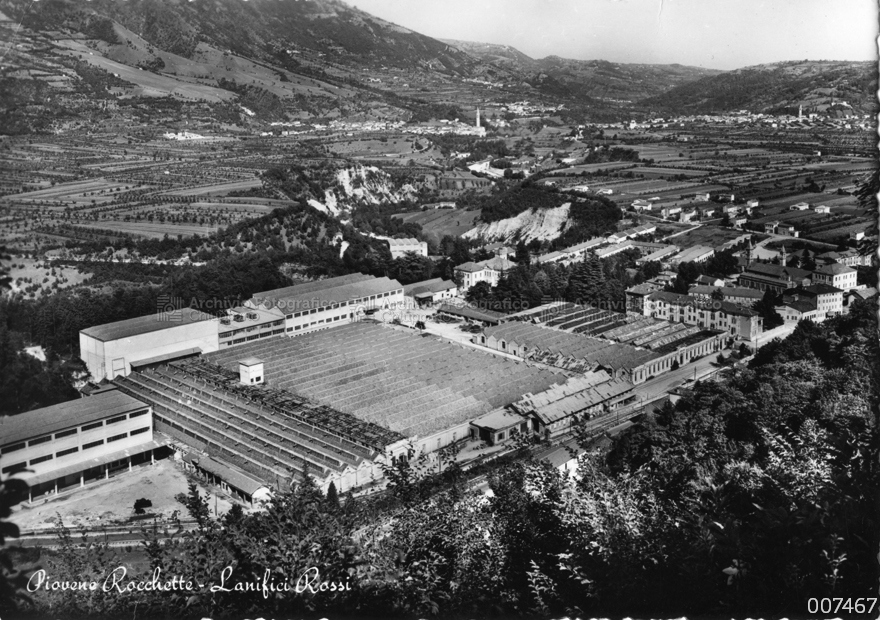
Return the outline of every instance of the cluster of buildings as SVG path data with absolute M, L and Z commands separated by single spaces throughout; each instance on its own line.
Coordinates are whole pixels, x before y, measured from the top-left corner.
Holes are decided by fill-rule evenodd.
M 262 292 L 219 318 L 196 310 L 160 309 L 155 315 L 83 329 L 80 335 L 82 356 L 95 381 L 80 399 L 0 421 L 0 470 L 23 477 L 31 484 L 32 500 L 82 487 L 168 456 L 239 500 L 256 506 L 308 474 L 325 490 L 332 482 L 340 492 L 380 488 L 386 465 L 423 454 L 434 460 L 442 449 L 460 443 L 498 445 L 525 433 L 553 440 L 585 419 L 614 412 L 634 412 L 639 406 L 633 387 L 691 360 L 719 351 L 728 335 L 716 327 L 705 329 L 569 304 L 554 303 L 517 314 L 497 315 L 469 347 L 438 337 L 423 338 L 415 330 L 371 320 L 371 313 L 385 307 L 451 302 L 459 294 L 456 284 L 439 278 L 404 287 L 394 280 L 354 274 Z M 480 266 L 502 272 L 510 262 L 500 257 Z
M 453 120 L 441 119 L 435 122 L 420 123 L 415 125 L 407 125 L 399 130 L 405 133 L 409 133 L 419 135 L 455 135 L 485 137 L 486 133 L 486 128 L 480 125 L 479 114 L 475 125 L 470 125 L 457 119 Z
M 422 455 L 439 463 L 441 451 L 451 446 L 502 445 L 526 434 L 554 441 L 592 417 L 640 411 L 644 383 L 739 342 L 757 344 L 764 322 L 753 306 L 772 291 L 784 321 L 821 320 L 847 311 L 849 300 L 876 292 L 859 285 L 855 268 L 863 259 L 851 251 L 819 254 L 813 269 L 744 261 L 741 274 L 725 279 L 702 277 L 683 295 L 664 290 L 675 274 L 669 271 L 626 291 L 627 313 L 557 301 L 506 315 L 457 305 L 458 297 L 480 281 L 495 286 L 512 264 L 509 248 L 497 243 L 495 258 L 456 266 L 456 282 L 438 278 L 405 286 L 393 279 L 354 274 L 265 291 L 218 316 L 168 303 L 153 315 L 84 329 L 80 334 L 80 354 L 94 380 L 80 399 L 0 420 L 0 471 L 27 479 L 33 500 L 74 490 L 168 457 L 242 501 L 255 506 L 310 475 L 323 490 L 332 483 L 339 492 L 382 488 L 386 466 Z M 592 240 L 537 258 L 541 262 L 570 261 L 634 249 L 646 260 L 702 262 L 715 253 L 712 247 L 685 248 L 638 239 L 656 230 L 649 224 Z M 484 325 L 468 346 L 377 318 L 380 310 L 421 307 L 440 304 L 439 313 Z M 387 239 L 393 256 L 428 253 L 426 245 L 414 239 Z
M 423 135 L 439 135 L 443 134 L 485 136 L 486 128 L 481 126 L 478 112 L 476 125 L 472 125 L 458 120 L 441 119 L 435 122 L 430 122 L 410 124 L 397 120 L 386 120 L 380 119 L 359 121 L 339 120 L 332 120 L 327 123 L 304 123 L 300 121 L 295 121 L 288 123 L 275 122 L 269 125 L 276 127 L 271 130 L 261 132 L 260 136 L 267 137 L 276 135 L 285 137 L 310 134 L 320 132 L 338 133 L 349 136 L 358 134 L 407 133 Z M 293 127 L 288 129 L 281 127 Z
M 665 287 L 674 277 L 674 272 L 665 272 L 653 280 L 632 287 L 626 291 L 628 312 L 649 317 L 724 331 L 734 338 L 754 343 L 763 332 L 763 320 L 753 308 L 769 291 L 778 301 L 775 309 L 787 324 L 805 319 L 821 321 L 846 311 L 851 300 L 857 297 L 866 298 L 877 292 L 857 283 L 857 270 L 841 261 L 858 262 L 852 251 L 820 254 L 816 258 L 816 269 L 808 270 L 781 264 L 747 262 L 740 273 L 726 280 L 702 277 L 684 294 L 668 292 Z M 703 252 L 697 245 L 691 252 Z
M 804 113 L 802 106 L 797 114 L 781 114 L 777 115 L 751 112 L 743 110 L 721 114 L 699 115 L 686 115 L 667 118 L 657 117 L 640 121 L 631 120 L 625 123 L 613 123 L 599 126 L 604 129 L 648 130 L 675 127 L 686 127 L 693 124 L 712 125 L 742 125 L 772 128 L 823 128 L 843 130 L 871 130 L 871 115 L 857 115 L 851 112 L 840 117 L 835 117 L 815 112 Z M 837 102 L 847 108 L 846 102 Z
M 597 237 L 564 249 L 552 252 L 536 257 L 536 261 L 540 263 L 559 263 L 566 264 L 584 259 L 588 253 L 592 252 L 603 258 L 628 249 L 634 249 L 655 251 L 660 248 L 662 244 L 653 244 L 634 241 L 639 237 L 656 233 L 656 225 L 646 224 L 612 234 L 605 237 Z
M 501 107 L 502 111 L 508 112 L 518 116 L 526 116 L 524 117 L 552 114 L 560 111 L 564 109 L 564 104 L 555 105 L 555 106 L 538 103 L 532 103 L 526 100 L 507 104 Z
M 667 321 L 639 318 L 569 303 L 556 302 L 511 315 L 500 325 L 486 328 L 473 340 L 480 345 L 530 361 L 580 373 L 602 371 L 614 379 L 637 385 L 694 360 L 721 351 L 727 342 L 726 334 L 714 329 L 691 328 Z

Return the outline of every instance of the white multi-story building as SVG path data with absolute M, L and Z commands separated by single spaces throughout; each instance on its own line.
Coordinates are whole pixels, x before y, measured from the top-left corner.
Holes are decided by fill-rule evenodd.
M 403 256 L 408 252 L 412 252 L 418 255 L 428 257 L 428 249 L 427 242 L 417 240 L 412 238 L 396 239 L 387 239 L 392 257 L 396 259 Z
M 219 319 L 219 344 L 221 348 L 232 346 L 259 339 L 285 334 L 285 316 L 283 312 L 276 308 L 251 307 L 250 304 L 227 311 L 227 316 Z
M 844 264 L 836 263 L 831 263 L 817 268 L 813 273 L 812 278 L 812 283 L 823 283 L 844 291 L 848 291 L 857 288 L 857 270 Z
M 744 340 L 755 341 L 763 331 L 763 319 L 754 311 L 744 306 L 727 301 L 723 301 L 689 295 L 683 295 L 665 291 L 656 291 L 645 296 L 641 307 L 642 315 L 675 323 L 683 323 L 709 329 L 723 331 L 730 336 Z
M 358 273 L 262 292 L 254 295 L 247 305 L 254 307 L 274 308 L 284 313 L 285 320 L 284 327 L 287 335 L 296 335 L 337 326 L 359 320 L 366 314 L 379 310 L 405 307 L 402 285 L 395 280 L 384 277 L 378 278 Z
M 516 265 L 505 257 L 497 257 L 479 262 L 469 262 L 456 266 L 454 272 L 460 283 L 460 292 L 464 293 L 468 291 L 471 287 L 480 282 L 486 282 L 491 286 L 496 286 L 504 272 L 513 268 Z
M 0 471 L 4 477 L 14 475 L 29 484 L 29 501 L 45 495 L 51 495 L 85 486 L 90 483 L 108 478 L 119 472 L 131 470 L 135 465 L 147 464 L 162 453 L 166 440 L 154 437 L 151 406 L 114 389 L 100 391 L 91 396 L 0 419 Z

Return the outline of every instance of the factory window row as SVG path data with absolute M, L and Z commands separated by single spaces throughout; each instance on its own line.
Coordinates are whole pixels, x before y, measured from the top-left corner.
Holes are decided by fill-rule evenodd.
M 298 325 L 287 329 L 288 332 L 297 331 L 311 327 L 320 324 L 336 322 L 336 321 L 343 320 L 347 318 L 352 319 L 354 318 L 354 313 L 350 313 L 347 315 L 343 314 L 335 317 L 330 317 L 302 325 Z
M 283 325 L 284 321 L 283 318 L 269 323 L 265 323 L 260 325 L 252 326 L 235 330 L 220 332 L 219 337 L 221 339 L 229 338 L 244 333 L 248 333 L 260 330 L 264 330 Z
M 78 429 L 75 427 L 56 432 L 54 435 L 51 434 L 31 439 L 26 442 L 22 442 L 5 446 L 0 450 L 0 454 L 8 454 L 25 448 L 34 446 L 51 441 L 53 439 L 59 439 L 77 434 Z M 121 415 L 106 421 L 106 425 L 117 423 L 129 419 L 142 416 L 148 413 L 147 408 L 127 415 Z M 104 421 L 97 422 L 88 424 L 81 427 L 81 431 L 84 432 L 99 428 L 104 425 Z
M 354 305 L 389 297 L 396 294 L 402 294 L 403 289 L 397 289 L 397 290 L 369 296 L 370 297 L 359 298 L 343 302 L 329 304 L 320 308 L 314 308 L 286 315 L 287 320 L 298 317 L 316 313 L 320 311 L 330 310 L 350 305 Z
M 72 447 L 53 454 L 49 454 L 33 458 L 26 462 L 17 463 L 2 468 L 1 473 L 13 473 L 24 470 L 28 465 L 32 466 L 55 458 L 59 458 L 79 451 L 80 447 Z M 118 441 L 127 437 L 149 432 L 149 427 L 144 427 L 133 431 L 115 435 L 106 439 L 106 443 Z M 99 446 L 105 443 L 104 439 L 99 440 L 87 443 L 82 446 L 83 451 Z

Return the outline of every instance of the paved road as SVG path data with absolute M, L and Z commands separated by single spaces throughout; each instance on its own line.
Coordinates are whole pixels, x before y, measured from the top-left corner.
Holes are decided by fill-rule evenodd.
M 776 338 L 784 339 L 792 333 L 796 327 L 798 323 L 791 322 L 762 333 L 757 339 L 757 347 L 759 348 L 770 342 Z
M 704 378 L 718 371 L 720 367 L 714 365 L 718 354 L 712 354 L 696 361 L 682 366 L 636 386 L 634 392 L 640 399 L 651 400 L 686 382 Z M 731 353 L 731 349 L 724 349 L 723 352 L 726 358 Z
M 666 241 L 680 235 L 690 232 L 699 228 L 703 225 L 701 224 L 697 224 L 689 228 L 676 233 L 674 233 L 663 238 L 662 237 L 662 241 Z

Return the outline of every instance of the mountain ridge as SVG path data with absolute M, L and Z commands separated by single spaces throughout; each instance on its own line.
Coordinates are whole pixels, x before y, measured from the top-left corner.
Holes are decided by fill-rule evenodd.
M 684 113 L 749 108 L 759 111 L 789 110 L 798 105 L 820 110 L 834 102 L 838 108 L 866 109 L 877 82 L 859 63 L 830 63 L 830 71 L 805 70 L 792 63 L 776 63 L 726 72 L 677 64 L 660 65 L 569 59 L 553 55 L 535 60 L 513 46 L 428 37 L 335 0 L 280 2 L 276 0 L 89 0 L 43 0 L 26 4 L 12 0 L 0 0 L 0 36 L 13 42 L 0 73 L 0 119 L 11 133 L 57 130 L 74 118 L 89 120 L 102 117 L 110 100 L 132 107 L 132 100 L 170 98 L 174 107 L 197 108 L 198 116 L 241 125 L 279 121 L 352 116 L 398 120 L 457 117 L 463 108 L 494 100 L 502 105 L 525 98 L 555 105 L 564 102 L 566 122 L 602 122 L 644 117 L 655 112 Z
M 643 100 L 641 104 L 664 111 L 683 113 L 729 112 L 737 109 L 747 109 L 754 112 L 779 113 L 798 113 L 801 107 L 806 112 L 843 112 L 848 108 L 857 113 L 874 112 L 877 108 L 877 64 L 872 61 L 805 61 L 783 61 L 745 67 L 674 87 L 659 95 Z

